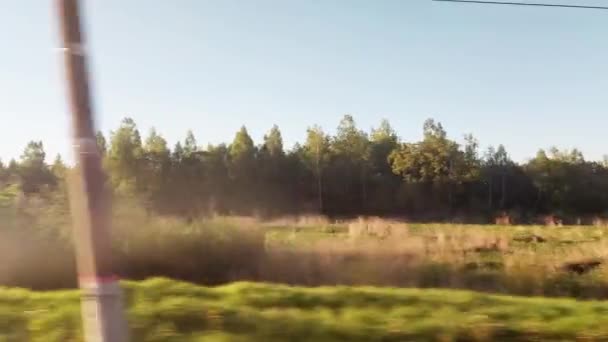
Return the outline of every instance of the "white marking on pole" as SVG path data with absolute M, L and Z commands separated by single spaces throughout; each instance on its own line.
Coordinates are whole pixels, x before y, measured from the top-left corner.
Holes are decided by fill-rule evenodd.
M 77 138 L 73 144 L 74 149 L 77 153 L 84 154 L 97 154 L 99 153 L 96 139 L 90 138 Z
M 77 55 L 83 57 L 86 55 L 86 49 L 83 44 L 71 44 L 70 46 L 57 48 L 57 50 L 58 50 L 64 53 L 69 53 L 75 55 Z

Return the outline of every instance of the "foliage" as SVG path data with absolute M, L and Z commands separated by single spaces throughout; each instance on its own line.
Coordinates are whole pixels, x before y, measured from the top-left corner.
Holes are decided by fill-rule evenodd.
M 54 181 L 53 175 L 45 163 L 46 154 L 43 145 L 41 141 L 35 142 L 33 141 L 28 143 L 21 157 L 20 163 L 18 167 L 18 175 L 20 178 L 21 188 L 24 193 L 32 193 L 42 191 L 44 186 L 52 185 Z
M 160 133 L 152 129 L 143 142 L 135 122 L 129 118 L 124 119 L 107 141 L 100 131 L 96 136 L 113 192 L 142 199 L 148 209 L 163 215 L 176 215 L 191 218 L 220 214 L 253 215 L 268 217 L 285 215 L 322 214 L 334 217 L 374 215 L 407 217 L 412 220 L 445 221 L 456 219 L 472 222 L 487 221 L 499 215 L 508 214 L 530 224 L 539 215 L 553 214 L 573 222 L 588 220 L 608 214 L 608 166 L 606 162 L 587 161 L 579 150 L 540 150 L 535 157 L 524 163 L 512 161 L 504 145 L 490 146 L 480 154 L 480 143 L 470 134 L 465 135 L 462 143 L 450 138 L 442 124 L 432 119 L 425 120 L 422 129 L 422 140 L 404 142 L 386 119 L 369 132 L 359 129 L 352 115 L 345 115 L 332 136 L 316 125 L 307 129 L 305 141 L 286 150 L 279 126 L 272 125 L 260 144 L 256 144 L 245 127 L 241 127 L 230 144 L 200 146 L 192 130 L 171 149 Z M 68 168 L 59 156 L 51 166 L 46 163 L 42 142 L 32 141 L 27 145 L 19 162 L 0 163 L 0 189 L 17 183 L 25 195 L 30 196 L 60 188 Z
M 330 142 L 327 136 L 319 126 L 315 126 L 307 129 L 307 138 L 303 150 L 303 162 L 314 175 L 317 180 L 317 187 L 318 209 L 321 213 L 324 211 L 323 202 L 323 176 L 324 170 L 329 160 L 330 151 L 329 150 Z
M 108 167 L 112 182 L 115 187 L 127 191 L 134 191 L 139 190 L 136 183 L 141 167 L 141 162 L 143 155 L 142 144 L 140 134 L 134 121 L 130 118 L 125 118 L 121 123 L 120 127 L 116 131 L 111 133 L 110 146 L 108 152 Z

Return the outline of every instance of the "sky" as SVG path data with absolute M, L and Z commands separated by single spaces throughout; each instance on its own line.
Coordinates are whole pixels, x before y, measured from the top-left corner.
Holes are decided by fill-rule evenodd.
M 514 160 L 524 161 L 542 147 L 580 148 L 588 159 L 600 159 L 608 150 L 604 133 L 608 126 L 608 11 L 440 3 L 429 0 L 237 0 L 86 0 L 82 2 L 97 127 L 107 134 L 127 115 L 135 120 L 144 138 L 153 126 L 173 145 L 192 129 L 200 144 L 230 142 L 243 124 L 258 143 L 274 123 L 280 127 L 287 147 L 304 140 L 306 127 L 318 124 L 331 134 L 344 114 L 352 114 L 361 129 L 369 130 L 383 118 L 388 119 L 405 142 L 421 138 L 423 120 L 431 117 L 441 122 L 451 138 L 461 142 L 463 134 L 472 133 L 483 147 L 503 143 Z M 71 159 L 69 117 L 55 8 L 51 0 L 0 1 L 0 159 L 18 158 L 28 140 L 42 140 L 50 162 L 58 152 Z M 606 0 L 569 0 L 560 3 L 606 5 Z

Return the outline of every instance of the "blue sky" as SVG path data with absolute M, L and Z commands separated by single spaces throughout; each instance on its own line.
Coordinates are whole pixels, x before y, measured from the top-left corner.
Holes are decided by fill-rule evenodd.
M 231 141 L 237 129 L 245 123 L 256 142 L 275 123 L 281 128 L 287 147 L 304 138 L 306 127 L 317 123 L 332 133 L 344 113 L 353 114 L 359 126 L 367 130 L 387 117 L 405 140 L 419 139 L 424 118 L 432 117 L 442 122 L 449 135 L 459 141 L 464 133 L 473 133 L 484 146 L 503 143 L 514 159 L 523 161 L 541 147 L 580 148 L 590 160 L 608 153 L 604 132 L 608 125 L 608 11 L 573 10 L 449 4 L 420 0 L 289 0 L 174 0 L 84 0 L 97 124 L 106 134 L 126 116 L 134 117 L 144 136 L 153 125 L 173 144 L 192 128 L 200 144 Z M 53 1 L 25 0 L 0 2 L 0 112 L 1 119 L 0 158 L 18 157 L 29 139 L 43 139 L 50 160 L 57 152 L 69 156 L 69 124 L 64 90 L 62 64 Z M 577 2 L 583 4 L 606 4 L 598 0 Z

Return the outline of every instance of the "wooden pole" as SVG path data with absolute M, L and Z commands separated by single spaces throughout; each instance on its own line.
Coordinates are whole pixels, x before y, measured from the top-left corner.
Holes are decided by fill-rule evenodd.
M 86 342 L 127 342 L 127 329 L 122 304 L 122 294 L 118 279 L 114 274 L 112 268 L 108 221 L 109 198 L 105 190 L 105 177 L 101 164 L 101 159 L 96 142 L 86 64 L 86 50 L 80 26 L 78 0 L 56 0 L 60 25 L 64 56 L 68 101 L 72 116 L 72 128 L 76 166 L 73 181 L 70 182 L 70 200 L 74 226 L 79 282 L 83 294 L 82 301 L 82 313 Z

